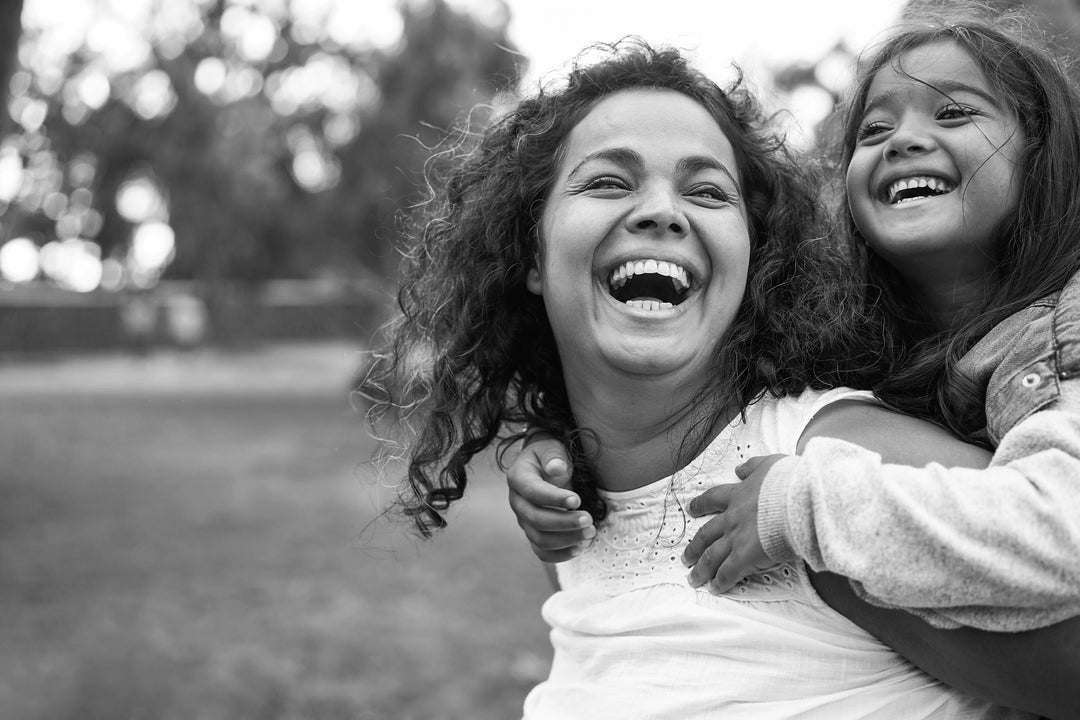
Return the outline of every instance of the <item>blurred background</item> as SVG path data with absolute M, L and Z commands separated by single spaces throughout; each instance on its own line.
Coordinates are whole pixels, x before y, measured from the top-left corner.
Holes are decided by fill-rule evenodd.
M 701 68 L 722 80 L 738 61 L 798 146 L 820 150 L 831 134 L 833 106 L 851 76 L 857 53 L 912 8 L 900 0 L 762 0 L 746 2 L 523 0 L 0 0 L 0 359 L 0 718 L 15 720 L 231 719 L 476 720 L 516 717 L 527 690 L 546 675 L 551 656 L 539 608 L 551 589 L 506 506 L 504 482 L 490 458 L 478 463 L 470 493 L 437 539 L 423 544 L 379 514 L 393 494 L 393 481 L 368 464 L 374 445 L 349 394 L 371 333 L 392 311 L 400 216 L 418 197 L 424 158 L 473 106 L 496 105 L 558 74 L 566 61 L 588 44 L 634 34 L 687 49 Z M 991 2 L 1002 9 L 1028 4 L 1071 56 L 1080 36 L 1080 1 Z

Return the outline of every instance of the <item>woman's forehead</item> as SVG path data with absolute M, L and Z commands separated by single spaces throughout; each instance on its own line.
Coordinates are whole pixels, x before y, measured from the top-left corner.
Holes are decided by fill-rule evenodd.
M 676 159 L 694 157 L 711 158 L 737 177 L 738 171 L 733 145 L 714 116 L 698 101 L 677 91 L 664 89 L 641 88 L 621 91 L 604 97 L 572 128 L 562 147 L 563 171 L 568 174 L 577 165 L 593 156 L 617 157 L 622 149 L 632 149 L 637 153 L 647 152 L 652 155 L 668 155 Z

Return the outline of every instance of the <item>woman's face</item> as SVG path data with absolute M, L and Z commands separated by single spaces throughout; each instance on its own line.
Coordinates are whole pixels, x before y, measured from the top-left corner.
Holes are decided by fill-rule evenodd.
M 846 176 L 849 207 L 857 227 L 870 246 L 906 276 L 927 272 L 929 266 L 939 268 L 943 282 L 954 282 L 965 277 L 982 279 L 994 263 L 991 234 L 1002 219 L 1016 207 L 1020 183 L 1017 175 L 1025 140 L 1016 115 L 965 50 L 948 39 L 908 50 L 878 71 L 869 88 L 858 137 Z
M 601 377 L 636 376 L 671 377 L 691 388 L 706 381 L 711 355 L 736 314 L 746 285 L 750 247 L 748 220 L 733 149 L 714 119 L 699 103 L 673 90 L 635 89 L 617 92 L 600 101 L 569 134 L 540 223 L 541 254 L 529 276 L 528 289 L 542 296 L 556 339 L 569 389 L 577 382 L 593 382 Z

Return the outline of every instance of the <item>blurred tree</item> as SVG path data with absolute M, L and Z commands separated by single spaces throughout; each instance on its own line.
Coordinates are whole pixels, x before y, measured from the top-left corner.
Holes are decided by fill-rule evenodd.
M 378 3 L 316 2 L 317 14 L 299 14 L 300 4 L 271 0 L 146 0 L 142 31 L 132 38 L 91 13 L 81 39 L 57 57 L 43 55 L 55 41 L 48 28 L 28 21 L 23 36 L 21 81 L 13 84 L 12 111 L 21 131 L 6 142 L 19 153 L 24 168 L 20 192 L 6 208 L 0 197 L 0 218 L 10 230 L 40 240 L 93 239 L 104 258 L 138 284 L 151 284 L 160 276 L 207 282 L 290 277 L 388 275 L 396 268 L 394 217 L 418 180 L 425 154 L 421 142 L 433 128 L 449 128 L 463 108 L 485 102 L 516 84 L 521 61 L 505 35 L 510 13 L 501 2 L 483 19 L 450 7 L 444 0 L 418 0 L 377 9 Z
M 0 0 L 0 109 L 6 104 L 7 96 L 10 80 L 15 68 L 19 38 L 21 31 L 21 19 L 23 0 Z M 7 113 L 0 113 L 0 138 L 7 131 L 11 121 Z

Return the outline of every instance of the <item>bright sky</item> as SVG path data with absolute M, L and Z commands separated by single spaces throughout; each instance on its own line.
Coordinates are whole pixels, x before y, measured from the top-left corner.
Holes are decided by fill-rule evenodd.
M 671 44 L 692 52 L 703 71 L 726 67 L 733 58 L 748 68 L 783 65 L 795 60 L 817 60 L 842 39 L 855 49 L 862 49 L 898 19 L 904 0 L 738 0 L 544 0 L 506 0 L 512 11 L 511 38 L 533 62 L 532 75 L 555 69 L 589 43 L 618 39 L 626 35 L 640 35 L 653 42 Z M 490 0 L 455 0 L 457 5 L 489 6 Z
M 636 34 L 655 44 L 671 44 L 688 52 L 700 69 L 720 81 L 728 76 L 732 60 L 737 62 L 770 105 L 780 104 L 769 96 L 769 71 L 797 61 L 818 61 L 841 41 L 857 52 L 875 41 L 898 20 L 905 0 L 644 0 L 506 0 L 512 12 L 510 35 L 517 47 L 531 60 L 525 88 L 549 72 L 558 76 L 565 63 L 587 45 L 600 41 L 609 41 Z M 824 97 L 802 96 L 783 101 L 803 122 L 814 123 L 828 112 Z M 472 6 L 482 12 L 492 0 L 453 0 L 454 4 Z

